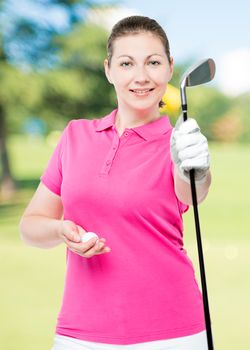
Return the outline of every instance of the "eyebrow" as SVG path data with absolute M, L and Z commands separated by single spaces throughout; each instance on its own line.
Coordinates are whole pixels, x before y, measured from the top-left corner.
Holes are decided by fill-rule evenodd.
M 128 57 L 133 60 L 135 58 L 131 57 L 133 56 L 127 55 L 123 54 L 125 55 L 121 55 L 116 58 L 124 57 Z M 151 56 L 155 56 L 155 55 L 163 57 L 162 55 L 155 53 L 153 54 L 152 54 L 146 57 L 147 59 L 151 57 Z

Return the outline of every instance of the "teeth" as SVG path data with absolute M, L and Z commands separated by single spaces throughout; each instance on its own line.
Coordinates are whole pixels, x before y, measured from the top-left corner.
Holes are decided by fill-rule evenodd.
M 133 92 L 140 93 L 144 93 L 149 92 L 149 89 L 145 90 L 132 90 Z

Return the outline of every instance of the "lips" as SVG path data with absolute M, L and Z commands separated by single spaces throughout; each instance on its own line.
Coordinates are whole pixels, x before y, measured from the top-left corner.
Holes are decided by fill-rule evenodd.
M 150 92 L 154 90 L 154 88 L 149 89 L 149 88 L 147 89 L 131 89 L 129 90 L 137 95 L 146 95 Z

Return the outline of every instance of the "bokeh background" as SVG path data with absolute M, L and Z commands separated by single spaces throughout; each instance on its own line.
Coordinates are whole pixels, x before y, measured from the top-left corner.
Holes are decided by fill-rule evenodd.
M 106 40 L 113 25 L 120 19 L 129 15 L 139 14 L 155 18 L 166 31 L 169 38 L 171 51 L 175 61 L 175 74 L 163 97 L 166 104 L 160 113 L 168 114 L 173 125 L 180 112 L 179 86 L 181 77 L 187 67 L 206 57 L 212 57 L 218 66 L 214 82 L 188 90 L 189 114 L 196 118 L 209 142 L 211 154 L 213 181 L 208 197 L 199 207 L 212 327 L 215 349 L 239 350 L 249 350 L 250 312 L 250 239 L 249 235 L 250 219 L 249 179 L 250 171 L 250 29 L 249 19 L 250 2 L 242 0 L 236 2 L 191 0 L 187 1 L 132 1 L 30 0 L 0 0 L 0 277 L 0 349 L 40 350 L 51 349 L 57 314 L 59 310 L 63 291 L 65 267 L 65 247 L 61 245 L 52 249 L 39 249 L 25 245 L 20 239 L 18 223 L 39 182 L 39 177 L 46 166 L 61 133 L 70 119 L 85 118 L 99 118 L 109 113 L 116 105 L 115 94 L 104 75 L 103 62 L 106 55 Z M 184 216 L 186 249 L 194 264 L 198 281 L 200 283 L 197 249 L 192 208 Z

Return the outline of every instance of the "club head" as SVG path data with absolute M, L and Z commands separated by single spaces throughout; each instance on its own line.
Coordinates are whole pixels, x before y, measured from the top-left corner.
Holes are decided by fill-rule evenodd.
M 184 74 L 181 80 L 181 96 L 182 104 L 186 104 L 186 99 L 185 88 L 203 84 L 208 82 L 212 80 L 214 78 L 215 72 L 215 63 L 213 59 L 209 58 L 201 61 L 196 64 L 188 69 Z

